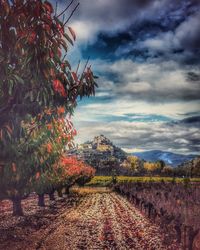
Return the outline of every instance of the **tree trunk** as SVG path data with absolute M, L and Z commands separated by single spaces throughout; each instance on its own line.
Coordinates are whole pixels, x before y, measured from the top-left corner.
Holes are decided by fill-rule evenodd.
M 55 192 L 51 192 L 50 194 L 49 192 L 49 197 L 51 201 L 54 201 L 55 200 L 54 193 Z
M 181 231 L 181 227 L 179 225 L 175 225 L 175 227 L 177 238 L 177 242 L 180 243 L 181 243 L 181 233 L 182 235 Z
M 13 209 L 13 216 L 23 216 L 23 212 L 21 204 L 21 197 L 14 197 L 13 199 L 12 197 Z
M 44 195 L 45 194 L 38 194 L 38 206 L 43 207 L 45 206 Z
M 151 203 L 148 203 L 148 218 L 151 218 L 151 214 L 153 206 Z
M 189 229 L 188 236 L 189 242 L 188 249 L 191 250 L 193 249 L 193 242 L 195 237 L 198 233 L 199 229 L 198 230 L 194 230 L 191 226 Z
M 65 187 L 65 194 L 68 195 L 69 193 L 69 187 Z
M 58 188 L 60 189 L 57 189 L 57 192 L 59 197 L 63 197 L 62 188 Z

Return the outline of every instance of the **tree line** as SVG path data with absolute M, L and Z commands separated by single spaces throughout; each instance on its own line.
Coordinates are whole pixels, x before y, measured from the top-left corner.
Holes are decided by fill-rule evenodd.
M 128 174 L 137 175 L 145 175 L 154 176 L 156 175 L 161 176 L 182 177 L 191 177 L 189 178 L 196 177 L 200 177 L 200 167 L 199 169 L 200 163 L 200 158 L 198 157 L 190 161 L 180 165 L 176 167 L 171 167 L 173 166 L 168 165 L 162 160 L 157 161 L 155 162 L 151 162 L 142 160 L 136 156 L 128 156 L 126 160 L 121 164 L 121 168 L 122 166 L 124 170 L 126 170 Z

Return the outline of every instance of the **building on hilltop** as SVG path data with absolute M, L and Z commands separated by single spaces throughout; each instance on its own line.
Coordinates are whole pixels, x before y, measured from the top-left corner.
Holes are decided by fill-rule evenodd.
M 126 157 L 126 153 L 122 150 L 114 145 L 113 144 L 110 140 L 103 135 L 99 135 L 101 136 L 96 136 L 93 140 L 79 145 L 74 149 L 68 152 L 72 155 L 76 155 L 79 159 L 83 160 L 95 168 L 96 168 L 96 174 L 104 174 L 109 175 L 113 168 L 114 169 L 120 168 L 120 165 Z M 120 175 L 120 171 L 118 171 L 119 173 Z

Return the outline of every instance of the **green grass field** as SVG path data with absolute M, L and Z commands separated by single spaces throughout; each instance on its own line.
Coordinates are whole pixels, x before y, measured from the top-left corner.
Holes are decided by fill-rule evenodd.
M 175 179 L 172 177 L 137 177 L 121 176 L 117 176 L 117 181 L 118 183 L 127 182 L 150 182 L 148 181 L 156 182 L 160 182 L 162 181 L 167 182 L 171 182 L 175 180 L 175 182 L 183 182 L 186 180 L 183 178 L 175 178 Z M 86 186 L 109 186 L 112 182 L 112 176 L 95 176 L 91 181 L 86 184 Z M 200 178 L 192 178 L 188 180 L 191 182 L 200 182 Z

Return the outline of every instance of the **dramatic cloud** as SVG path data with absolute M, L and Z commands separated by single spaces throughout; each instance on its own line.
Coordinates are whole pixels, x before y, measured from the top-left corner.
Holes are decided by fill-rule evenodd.
M 79 59 L 83 62 L 90 56 L 90 62 L 95 73 L 99 78 L 98 82 L 99 86 L 96 97 L 82 100 L 75 113 L 74 122 L 79 132 L 77 142 L 83 142 L 99 134 L 105 134 L 118 145 L 131 152 L 134 148 L 140 150 L 159 149 L 182 153 L 197 153 L 200 148 L 199 128 L 200 100 L 200 31 L 199 27 L 200 19 L 200 1 L 196 0 L 108 0 L 82 0 L 79 8 L 74 15 L 69 24 L 76 32 L 78 41 L 69 54 L 72 65 L 76 65 Z M 58 13 L 66 6 L 65 1 L 59 1 L 58 8 Z M 76 6 L 75 0 L 70 11 Z
M 199 128 L 193 124 L 189 126 L 184 125 L 181 123 L 145 122 L 137 122 L 119 121 L 114 122 L 88 122 L 84 124 L 79 128 L 79 132 L 86 137 L 82 139 L 92 139 L 95 135 L 99 134 L 103 134 L 109 137 L 112 141 L 125 150 L 129 152 L 133 151 L 144 150 L 153 150 L 155 149 L 166 150 L 170 152 L 183 153 L 187 154 L 191 152 L 198 153 L 200 149 L 200 141 Z
M 79 39 L 87 41 L 91 41 L 91 37 L 94 38 L 98 33 L 103 32 L 109 32 L 113 33 L 121 31 L 126 29 L 132 25 L 139 25 L 144 21 L 149 21 L 158 22 L 165 26 L 171 26 L 171 23 L 177 23 L 187 17 L 187 14 L 191 14 L 196 11 L 198 5 L 198 1 L 166 0 L 161 1 L 155 0 L 134 0 L 136 1 L 128 0 L 109 0 L 111 1 L 103 0 L 96 0 L 94 3 L 89 0 L 82 0 L 79 10 L 77 11 L 73 20 L 72 21 L 72 25 L 76 28 Z M 65 5 L 64 0 L 63 2 L 62 9 Z
M 194 110 L 193 114 L 197 114 L 199 110 L 199 102 L 194 101 L 189 103 L 182 102 L 176 103 L 178 102 L 164 103 L 151 103 L 151 106 L 148 102 L 132 100 L 128 99 L 124 99 L 122 94 L 122 97 L 115 100 L 111 100 L 107 99 L 104 101 L 102 101 L 102 97 L 98 97 L 94 98 L 94 100 L 90 98 L 90 104 L 86 101 L 81 101 L 80 105 L 78 106 L 74 117 L 76 121 L 83 122 L 89 119 L 92 121 L 99 121 L 102 116 L 107 118 L 106 120 L 113 116 L 123 116 L 124 118 L 132 114 L 137 115 L 137 114 L 142 115 L 159 115 L 171 118 L 171 120 L 179 120 L 191 115 L 190 110 Z M 184 110 L 185 114 L 182 113 Z
M 134 62 L 130 60 L 121 60 L 109 63 L 103 62 L 105 63 L 99 62 L 96 67 L 100 74 L 104 74 L 104 79 L 99 81 L 103 83 L 100 85 L 100 90 L 105 91 L 105 89 L 109 90 L 111 94 L 117 97 L 122 95 L 126 98 L 133 98 L 136 100 L 141 100 L 153 102 L 187 101 L 198 100 L 200 95 L 199 73 L 198 69 L 190 66 L 181 68 L 180 65 L 173 61 L 164 61 L 159 63 L 148 61 L 141 63 Z M 107 73 L 107 79 L 105 77 Z
M 180 47 L 188 49 L 193 51 L 194 50 L 199 49 L 200 41 L 200 32 L 199 28 L 200 18 L 200 14 L 199 12 L 193 16 L 188 17 L 185 22 L 181 23 L 179 27 L 176 29 L 175 34 L 175 38 L 173 39 L 177 39 L 177 43 L 178 42 Z
M 119 0 L 118 1 L 112 0 L 109 1 L 105 0 L 96 0 L 94 4 L 89 0 L 82 0 L 80 8 L 77 12 L 76 17 L 73 22 L 72 20 L 72 25 L 76 31 L 79 39 L 88 42 L 92 42 L 100 32 L 107 32 L 109 33 L 118 32 L 125 29 L 129 27 L 132 22 L 136 21 L 137 17 L 141 15 L 140 12 L 145 10 L 151 3 L 152 1 L 145 0 L 141 1 Z
M 96 135 L 103 134 L 112 140 L 119 146 L 123 147 L 127 151 L 142 150 L 161 149 L 181 153 L 198 152 L 200 145 L 200 135 L 199 130 L 200 124 L 198 118 L 196 117 L 179 120 L 183 116 L 187 117 L 188 114 L 180 114 L 180 111 L 184 110 L 186 112 L 191 109 L 198 110 L 198 106 L 193 102 L 190 107 L 184 103 L 155 104 L 150 106 L 148 103 L 140 102 L 133 102 L 126 100 L 118 100 L 117 102 L 99 103 L 93 103 L 81 106 L 77 110 L 74 118 L 74 122 L 79 132 L 77 142 L 83 142 L 93 138 Z
M 117 55 L 125 53 L 129 53 L 132 51 L 137 50 L 142 51 L 146 51 L 146 56 L 151 57 L 163 57 L 167 60 L 170 58 L 183 63 L 187 63 L 192 64 L 197 62 L 199 57 L 200 51 L 199 45 L 200 43 L 200 32 L 199 28 L 200 18 L 200 13 L 196 13 L 193 15 L 188 17 L 173 30 L 169 30 L 165 31 L 161 30 L 155 34 L 153 34 L 149 37 L 142 38 L 137 40 L 138 41 L 129 42 L 128 46 L 123 45 L 123 46 L 118 48 L 116 52 Z

